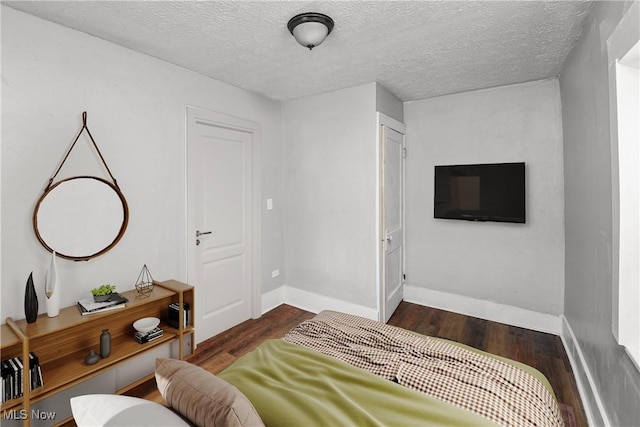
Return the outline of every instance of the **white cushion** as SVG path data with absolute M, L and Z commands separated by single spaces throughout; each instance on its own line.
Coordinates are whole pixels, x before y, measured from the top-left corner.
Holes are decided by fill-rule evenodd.
M 165 406 L 151 401 L 129 396 L 105 394 L 93 394 L 74 397 L 70 399 L 71 407 L 74 419 L 79 427 L 112 426 L 126 427 L 165 426 L 190 426 L 181 417 Z

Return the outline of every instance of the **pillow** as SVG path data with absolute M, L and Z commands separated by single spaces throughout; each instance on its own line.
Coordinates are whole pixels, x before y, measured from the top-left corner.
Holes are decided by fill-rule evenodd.
M 168 427 L 189 426 L 187 422 L 167 407 L 151 401 L 129 396 L 105 394 L 93 394 L 74 397 L 70 399 L 71 408 L 74 420 L 79 427 L 90 426 L 112 426 L 131 427 L 162 426 Z
M 158 358 L 156 362 L 155 376 L 159 391 L 169 405 L 175 410 L 197 426 L 265 426 L 251 403 L 237 388 L 207 371 L 193 364 L 181 360 Z

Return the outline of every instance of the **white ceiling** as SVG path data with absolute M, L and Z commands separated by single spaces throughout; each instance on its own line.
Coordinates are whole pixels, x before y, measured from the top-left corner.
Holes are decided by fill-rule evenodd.
M 568 54 L 579 36 L 583 22 L 589 11 L 590 1 L 265 1 L 3 1 L 9 7 L 61 24 L 277 100 L 287 100 L 377 81 L 405 101 L 558 76 Z M 297 44 L 286 28 L 287 21 L 296 14 L 309 11 L 325 13 L 335 20 L 335 29 L 324 43 L 311 51 Z

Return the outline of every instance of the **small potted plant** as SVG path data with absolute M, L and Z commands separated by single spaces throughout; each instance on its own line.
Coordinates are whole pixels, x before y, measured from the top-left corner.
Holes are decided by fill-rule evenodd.
M 94 298 L 94 302 L 103 302 L 107 301 L 111 298 L 111 294 L 115 291 L 116 286 L 109 284 L 104 284 L 97 288 L 92 289 L 91 292 Z

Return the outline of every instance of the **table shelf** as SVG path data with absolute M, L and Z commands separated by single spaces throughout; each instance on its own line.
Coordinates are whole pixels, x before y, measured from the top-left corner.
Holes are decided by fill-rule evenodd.
M 22 397 L 4 402 L 0 409 L 6 414 L 14 410 L 29 410 L 30 405 L 96 376 L 138 355 L 163 344 L 178 341 L 178 352 L 180 360 L 186 357 L 183 341 L 188 335 L 194 345 L 194 290 L 192 286 L 173 280 L 154 283 L 153 291 L 143 296 L 138 295 L 135 290 L 121 293 L 129 300 L 125 307 L 96 314 L 82 315 L 76 305 L 62 309 L 57 317 L 50 318 L 45 314 L 39 315 L 35 323 L 28 323 L 23 319 L 16 321 L 10 318 L 1 327 L 0 349 L 3 359 L 19 356 L 28 361 L 31 350 L 39 357 L 44 385 L 34 390 L 27 390 L 28 378 L 23 382 L 25 391 Z M 161 319 L 162 336 L 142 345 L 134 337 L 133 322 L 143 317 L 157 317 Z M 92 365 L 88 365 L 83 361 L 92 349 L 99 353 L 99 337 L 102 329 L 109 329 L 112 337 L 111 354 Z M 172 303 L 179 303 L 180 328 L 173 328 L 168 325 L 168 306 Z M 183 303 L 188 303 L 190 308 L 189 325 L 184 326 L 184 316 Z M 29 426 L 29 419 L 24 419 L 24 425 Z

